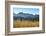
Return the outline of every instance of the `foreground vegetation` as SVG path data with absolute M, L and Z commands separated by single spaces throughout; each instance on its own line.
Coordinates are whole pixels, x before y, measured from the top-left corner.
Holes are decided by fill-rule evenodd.
M 16 28 L 28 27 L 38 27 L 39 25 L 39 21 L 35 21 L 25 20 L 14 20 L 13 23 L 13 27 Z

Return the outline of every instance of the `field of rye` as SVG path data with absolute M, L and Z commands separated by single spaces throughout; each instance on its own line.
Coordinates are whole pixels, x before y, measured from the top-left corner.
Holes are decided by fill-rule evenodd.
M 24 20 L 20 21 L 22 20 L 14 20 L 13 23 L 13 28 L 19 28 L 30 27 L 39 27 L 39 21 L 34 21 Z

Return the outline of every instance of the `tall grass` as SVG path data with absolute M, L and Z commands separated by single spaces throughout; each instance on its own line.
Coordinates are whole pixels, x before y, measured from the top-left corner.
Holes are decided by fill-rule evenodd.
M 24 20 L 20 21 L 22 20 L 14 20 L 13 23 L 13 27 L 16 28 L 28 27 L 39 27 L 39 21 L 34 21 Z

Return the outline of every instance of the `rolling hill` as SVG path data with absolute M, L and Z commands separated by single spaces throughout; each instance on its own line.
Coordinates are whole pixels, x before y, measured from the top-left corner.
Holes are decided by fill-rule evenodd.
M 39 20 L 39 15 L 37 14 L 34 15 L 32 14 L 20 12 L 20 13 L 17 14 L 13 13 L 13 19 L 15 20 L 20 19 L 23 20 L 21 19 L 28 20 Z

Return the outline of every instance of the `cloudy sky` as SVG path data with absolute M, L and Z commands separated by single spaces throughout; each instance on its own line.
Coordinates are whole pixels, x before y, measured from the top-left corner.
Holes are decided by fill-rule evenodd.
M 27 13 L 35 15 L 35 14 L 39 14 L 39 8 L 13 8 L 13 12 L 16 14 L 21 13 L 19 12 Z

